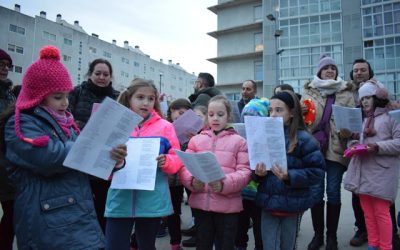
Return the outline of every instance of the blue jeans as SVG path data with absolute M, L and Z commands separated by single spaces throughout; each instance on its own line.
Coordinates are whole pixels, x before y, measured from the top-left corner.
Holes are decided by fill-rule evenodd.
M 262 235 L 263 249 L 274 250 L 292 250 L 296 248 L 297 233 L 298 229 L 299 223 L 298 223 L 301 217 L 300 215 L 290 216 L 273 216 L 270 212 L 263 210 L 261 217 L 261 229 Z
M 327 183 L 326 188 L 327 198 L 327 202 L 334 205 L 341 205 L 341 186 L 343 175 L 346 170 L 346 167 L 339 163 L 328 160 L 324 160 L 326 161 L 326 177 Z M 322 178 L 321 182 L 311 187 L 311 190 L 315 198 L 314 204 L 320 203 L 324 201 L 325 185 L 325 178 Z
M 106 250 L 130 250 L 130 238 L 132 231 L 134 224 L 135 226 L 135 232 L 138 248 L 142 250 L 156 250 L 155 245 L 156 237 L 160 224 L 161 217 L 155 218 L 107 218 L 106 229 Z

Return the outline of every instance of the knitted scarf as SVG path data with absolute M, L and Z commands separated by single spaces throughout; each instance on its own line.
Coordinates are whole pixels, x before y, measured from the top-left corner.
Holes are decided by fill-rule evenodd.
M 340 77 L 337 77 L 337 80 L 329 79 L 331 80 L 323 80 L 316 76 L 314 76 L 314 78 L 310 84 L 309 85 L 309 86 L 318 90 L 321 94 L 321 96 L 325 96 L 334 94 L 340 90 L 345 88 L 346 84 Z
M 80 131 L 79 128 L 77 126 L 74 121 L 73 115 L 69 112 L 67 111 L 66 110 L 64 114 L 60 114 L 58 113 L 50 107 L 48 106 L 40 106 L 44 109 L 53 117 L 60 126 L 67 137 L 68 139 L 70 136 L 71 130 L 70 132 L 71 126 L 79 135 Z
M 366 116 L 366 120 L 364 130 L 364 136 L 367 137 L 371 137 L 375 135 L 376 134 L 376 130 L 374 128 L 374 111 L 370 111 L 365 114 Z

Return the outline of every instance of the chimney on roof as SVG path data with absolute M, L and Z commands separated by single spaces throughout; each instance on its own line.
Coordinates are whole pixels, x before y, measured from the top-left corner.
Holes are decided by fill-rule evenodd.
M 45 11 L 41 11 L 40 13 L 40 17 L 45 18 L 46 18 L 46 12 Z
M 139 49 L 139 46 L 137 45 L 135 45 L 135 49 Z
M 116 40 L 114 38 L 112 41 L 113 46 L 114 45 L 116 45 Z
M 99 38 L 99 35 L 94 33 L 92 33 L 92 37 Z
M 128 41 L 124 41 L 124 48 L 128 49 L 129 47 L 129 42 Z
M 181 66 L 180 65 L 179 61 L 178 63 L 176 63 L 177 66 Z
M 61 22 L 61 18 L 62 18 L 61 14 L 57 14 L 56 19 L 57 24 L 58 23 Z
M 21 8 L 22 7 L 18 4 L 15 4 L 14 7 L 14 11 L 20 12 Z
M 74 21 L 74 26 L 80 27 L 79 26 L 79 21 L 77 20 Z M 93 33 L 92 34 L 93 36 Z
M 171 65 L 172 64 L 172 60 L 168 60 L 168 64 Z
M 161 57 L 160 62 L 163 63 L 163 59 Z

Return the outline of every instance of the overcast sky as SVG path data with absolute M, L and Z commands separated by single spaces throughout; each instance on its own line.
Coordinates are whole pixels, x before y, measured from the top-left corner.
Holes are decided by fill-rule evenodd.
M 125 40 L 129 41 L 129 46 L 139 45 L 141 50 L 155 60 L 163 59 L 166 64 L 170 59 L 174 63 L 178 63 L 190 73 L 209 72 L 216 76 L 216 64 L 210 62 L 205 59 L 216 57 L 217 46 L 216 39 L 206 34 L 217 29 L 217 16 L 206 8 L 217 4 L 217 0 L 110 0 L 98 0 L 94 1 L 82 0 L 42 0 L 38 1 L 28 0 L 1 0 L 0 4 L 5 7 L 13 9 L 15 4 L 20 4 L 22 13 L 31 16 L 39 15 L 40 11 L 46 11 L 48 19 L 55 21 L 57 14 L 61 14 L 63 19 L 72 24 L 77 20 L 84 30 L 89 34 L 96 33 L 103 40 L 111 43 L 113 39 L 117 39 L 117 45 L 122 47 Z

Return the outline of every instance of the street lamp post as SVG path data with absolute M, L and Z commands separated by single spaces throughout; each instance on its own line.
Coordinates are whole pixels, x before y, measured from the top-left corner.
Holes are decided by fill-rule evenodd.
M 159 85 L 159 91 L 161 95 L 161 91 L 162 79 L 163 74 L 160 72 L 159 74 L 160 78 Z
M 276 77 L 276 83 L 279 83 L 280 85 L 280 79 L 279 81 L 280 76 L 279 63 L 279 55 L 284 51 L 283 49 L 279 50 L 278 49 L 278 38 L 283 34 L 283 30 L 279 29 L 278 28 L 278 24 L 276 18 L 273 14 L 269 14 L 265 17 L 267 17 L 267 19 L 273 22 L 274 22 L 275 32 L 274 31 L 275 43 L 275 59 L 276 64 L 275 68 L 276 72 L 275 71 Z

